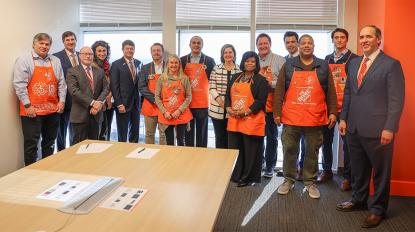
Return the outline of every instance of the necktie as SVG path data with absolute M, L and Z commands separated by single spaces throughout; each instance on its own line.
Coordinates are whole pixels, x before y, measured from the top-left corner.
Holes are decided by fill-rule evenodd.
M 73 52 L 70 56 L 70 59 L 72 67 L 75 67 L 77 64 L 76 57 L 75 59 L 75 55 Z
M 130 71 L 132 76 L 133 82 L 135 80 L 136 74 L 136 70 L 134 65 L 132 61 L 130 61 L 129 64 Z
M 86 73 L 88 78 L 89 84 L 92 91 L 93 92 L 94 92 L 94 88 L 93 79 L 91 72 L 91 67 L 87 67 L 86 69 Z
M 365 72 L 366 74 L 367 67 L 367 63 L 369 60 L 370 59 L 366 57 L 363 61 L 359 72 L 357 78 L 357 84 L 359 89 L 361 85 L 364 78 Z

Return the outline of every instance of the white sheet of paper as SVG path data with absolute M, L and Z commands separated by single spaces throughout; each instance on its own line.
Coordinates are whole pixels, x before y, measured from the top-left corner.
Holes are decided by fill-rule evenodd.
M 112 209 L 126 211 L 130 212 L 134 207 L 144 196 L 147 192 L 149 190 L 143 189 L 125 187 L 121 186 L 112 193 L 110 197 L 109 197 L 99 205 L 99 207 Z
M 68 180 L 66 179 L 61 181 L 55 185 L 37 196 L 36 198 L 41 199 L 59 201 L 65 201 L 71 198 L 90 184 L 90 182 L 74 180 Z
M 76 153 L 77 154 L 82 154 L 95 153 L 99 153 L 103 152 L 113 145 L 114 144 L 100 143 L 92 143 L 88 144 L 84 144 L 79 147 Z
M 156 153 L 160 151 L 160 149 L 153 148 L 149 148 L 139 147 L 138 148 L 134 150 L 126 156 L 127 158 L 144 159 L 151 159 Z

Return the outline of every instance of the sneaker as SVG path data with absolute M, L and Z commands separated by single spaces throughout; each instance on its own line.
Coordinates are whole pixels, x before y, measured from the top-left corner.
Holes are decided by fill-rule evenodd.
M 294 188 L 294 183 L 291 182 L 287 180 L 286 180 L 278 187 L 277 191 L 279 194 L 284 195 L 288 194 L 290 190 Z
M 273 173 L 272 169 L 271 171 L 265 171 L 263 175 L 263 177 L 268 178 L 272 178 L 274 173 Z
M 320 193 L 316 185 L 315 184 L 311 184 L 306 186 L 305 185 L 303 192 L 308 191 L 310 197 L 314 199 L 316 199 L 320 198 Z

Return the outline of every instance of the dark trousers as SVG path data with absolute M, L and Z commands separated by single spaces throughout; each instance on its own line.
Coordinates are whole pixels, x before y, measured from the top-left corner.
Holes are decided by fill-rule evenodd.
M 322 165 L 324 172 L 331 173 L 332 173 L 333 154 L 332 143 L 333 145 L 334 129 L 336 127 L 329 129 L 328 126 L 324 126 L 323 129 L 323 135 L 322 154 L 323 152 L 322 161 Z
M 106 109 L 103 113 L 104 119 L 101 125 L 99 137 L 99 138 L 97 139 L 102 140 L 110 141 L 111 133 L 111 126 L 113 118 L 114 112 L 114 108 L 110 108 L 112 109 Z
M 239 153 L 232 175 L 231 180 L 235 182 L 239 181 L 260 183 L 261 179 L 261 171 L 262 159 L 264 140 L 263 136 L 256 136 L 246 135 L 242 133 L 228 131 L 228 149 L 238 149 Z
M 298 166 L 301 168 L 303 168 L 304 164 L 305 148 L 305 146 L 304 135 L 301 135 L 300 142 L 300 146 L 301 144 L 299 155 L 298 153 L 297 157 L 299 156 Z
M 344 168 L 343 175 L 344 179 L 346 179 L 352 182 L 353 180 L 351 173 L 352 172 L 351 169 L 350 156 L 347 139 L 347 136 L 341 136 L 343 143 Z
M 99 124 L 91 114 L 89 117 L 89 122 L 83 123 L 71 123 L 71 128 L 73 137 L 72 138 L 72 145 L 76 144 L 82 141 L 87 139 L 98 140 L 99 135 L 100 131 L 100 122 Z
M 385 216 L 388 207 L 390 187 L 390 181 L 392 164 L 393 144 L 393 140 L 390 144 L 382 146 L 380 143 L 380 138 L 368 138 L 360 136 L 357 132 L 355 133 L 346 133 L 349 150 L 351 166 L 353 168 L 352 175 L 352 201 L 356 203 L 366 203 L 369 196 L 369 185 L 373 170 L 374 194 L 373 200 L 369 206 L 369 210 L 376 215 Z
M 121 142 L 127 142 L 127 134 L 128 136 L 128 141 L 132 143 L 138 143 L 139 137 L 140 117 L 140 113 L 138 107 L 139 106 L 134 106 L 131 111 L 124 113 L 119 113 L 118 108 L 116 111 L 117 128 L 118 134 L 118 141 Z
M 265 163 L 265 167 L 267 172 L 271 172 L 275 167 L 277 159 L 278 134 L 278 128 L 274 121 L 273 114 L 272 112 L 267 112 L 266 115 L 266 124 L 265 128 L 266 136 L 266 146 L 264 156 Z
M 66 147 L 66 139 L 68 128 L 69 127 L 69 135 L 70 145 L 71 143 L 71 137 L 72 139 L 71 131 L 69 125 L 70 124 L 69 120 L 70 114 L 70 107 L 69 109 L 65 107 L 65 108 L 62 114 L 58 114 L 59 125 L 57 135 L 57 150 L 60 151 L 65 149 Z
M 165 132 L 166 140 L 167 145 L 175 145 L 174 143 L 174 139 L 175 127 L 176 129 L 177 146 L 184 146 L 185 140 L 185 138 L 186 124 L 181 124 L 177 125 L 170 125 L 166 128 Z
M 186 131 L 185 136 L 186 146 L 191 146 L 192 148 L 195 144 L 195 133 L 196 135 L 196 147 L 207 147 L 208 131 L 208 108 L 192 108 L 194 109 L 190 109 L 193 116 L 193 118 L 190 122 L 190 131 Z
M 216 148 L 225 148 L 225 150 L 228 146 L 228 141 L 227 122 L 229 120 L 225 119 L 221 120 L 219 119 L 211 118 L 213 124 L 215 135 L 215 142 Z
M 42 116 L 38 116 L 34 118 L 23 116 L 21 118 L 23 135 L 24 139 L 24 158 L 25 166 L 27 166 L 35 162 L 36 162 L 38 153 L 38 143 L 41 137 L 41 145 L 42 159 L 54 153 L 55 138 L 56 140 L 59 123 L 59 117 L 57 113 L 53 113 L 51 114 Z

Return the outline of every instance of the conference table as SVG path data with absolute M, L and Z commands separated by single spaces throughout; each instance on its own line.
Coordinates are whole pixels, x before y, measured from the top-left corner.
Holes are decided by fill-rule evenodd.
M 0 178 L 0 231 L 4 232 L 33 231 L 37 232 L 56 231 L 114 231 L 118 232 L 127 231 L 208 231 L 212 230 L 229 182 L 230 176 L 238 155 L 238 150 L 226 149 L 200 148 L 128 143 L 108 142 L 113 145 L 103 152 L 92 154 L 75 154 L 79 146 L 92 143 L 102 143 L 98 141 L 87 140 Z M 91 181 L 103 176 L 119 177 L 125 180 L 122 186 L 146 189 L 148 191 L 136 206 L 129 212 L 98 207 L 94 208 L 89 214 L 83 215 L 65 214 L 56 209 L 63 203 L 49 200 L 36 199 L 41 192 L 63 179 L 78 179 Z M 161 150 L 150 159 L 132 159 L 125 156 L 139 147 L 154 148 Z

